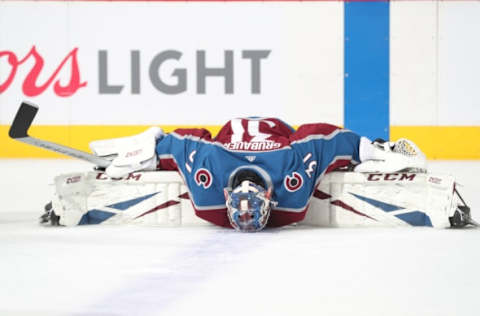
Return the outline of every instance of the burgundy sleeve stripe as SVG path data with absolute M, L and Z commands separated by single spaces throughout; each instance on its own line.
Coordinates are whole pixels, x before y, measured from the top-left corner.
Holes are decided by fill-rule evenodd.
M 176 129 L 173 133 L 178 135 L 181 136 L 186 137 L 190 136 L 197 137 L 203 140 L 211 141 L 211 136 L 210 132 L 206 129 L 202 128 L 178 128 L 180 129 Z
M 291 141 L 297 141 L 311 138 L 315 136 L 323 136 L 323 137 L 332 135 L 336 135 L 341 129 L 337 126 L 329 124 L 324 123 L 322 124 L 305 124 L 300 126 L 294 134 L 290 136 Z
M 339 159 L 337 160 L 328 166 L 324 173 L 326 174 L 339 168 L 348 166 L 350 164 L 351 160 L 347 159 Z
M 172 158 L 162 158 L 160 155 L 157 165 L 157 169 L 164 170 L 168 170 L 177 171 L 178 169 L 178 167 L 174 159 Z

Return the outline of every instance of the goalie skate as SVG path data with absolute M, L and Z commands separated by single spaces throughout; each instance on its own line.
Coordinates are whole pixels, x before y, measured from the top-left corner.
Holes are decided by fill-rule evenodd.
M 469 208 L 455 187 L 454 192 L 462 203 L 464 204 L 462 205 L 458 205 L 452 217 L 449 218 L 450 223 L 452 228 L 462 228 L 466 226 L 471 225 L 475 227 L 479 227 L 480 225 L 479 223 L 472 219 L 470 210 L 470 206 Z
M 45 213 L 41 215 L 39 219 L 39 223 L 44 226 L 57 226 L 61 225 L 59 223 L 60 217 L 56 215 L 54 211 L 52 206 L 52 202 L 50 202 L 45 205 L 44 210 L 45 208 Z

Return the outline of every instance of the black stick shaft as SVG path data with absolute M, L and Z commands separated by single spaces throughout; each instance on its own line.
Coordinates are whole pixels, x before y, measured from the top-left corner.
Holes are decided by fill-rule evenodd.
M 38 106 L 27 102 L 23 102 L 16 114 L 9 131 L 9 136 L 13 139 L 38 147 L 66 155 L 72 157 L 90 162 L 97 166 L 105 168 L 109 166 L 111 162 L 108 160 L 86 152 L 63 145 L 29 136 L 28 131 L 38 111 Z

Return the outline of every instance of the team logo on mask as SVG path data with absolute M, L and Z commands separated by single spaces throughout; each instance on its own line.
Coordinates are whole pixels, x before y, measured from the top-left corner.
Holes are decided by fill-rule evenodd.
M 284 185 L 286 189 L 290 192 L 292 192 L 296 191 L 302 187 L 303 185 L 303 178 L 299 173 L 295 172 L 293 172 L 291 176 L 289 175 L 287 175 L 284 179 Z
M 207 189 L 211 186 L 212 182 L 212 176 L 209 170 L 202 168 L 195 172 L 194 178 L 197 185 L 200 186 L 205 187 L 203 188 Z

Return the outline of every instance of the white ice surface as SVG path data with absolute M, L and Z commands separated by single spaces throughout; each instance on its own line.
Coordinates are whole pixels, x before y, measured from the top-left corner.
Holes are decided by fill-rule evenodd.
M 295 227 L 265 231 L 253 234 L 242 234 L 216 227 L 165 228 L 132 226 L 88 226 L 68 228 L 45 228 L 37 225 L 37 220 L 52 191 L 51 183 L 54 175 L 65 172 L 89 170 L 89 164 L 72 160 L 0 160 L 0 204 L 0 315 L 255 315 L 473 315 L 480 315 L 480 270 L 480 229 L 440 230 L 429 228 L 379 228 L 335 229 Z M 474 218 L 480 219 L 480 194 L 478 180 L 480 166 L 478 162 L 430 162 L 431 172 L 453 173 L 464 186 L 461 191 L 471 206 Z

